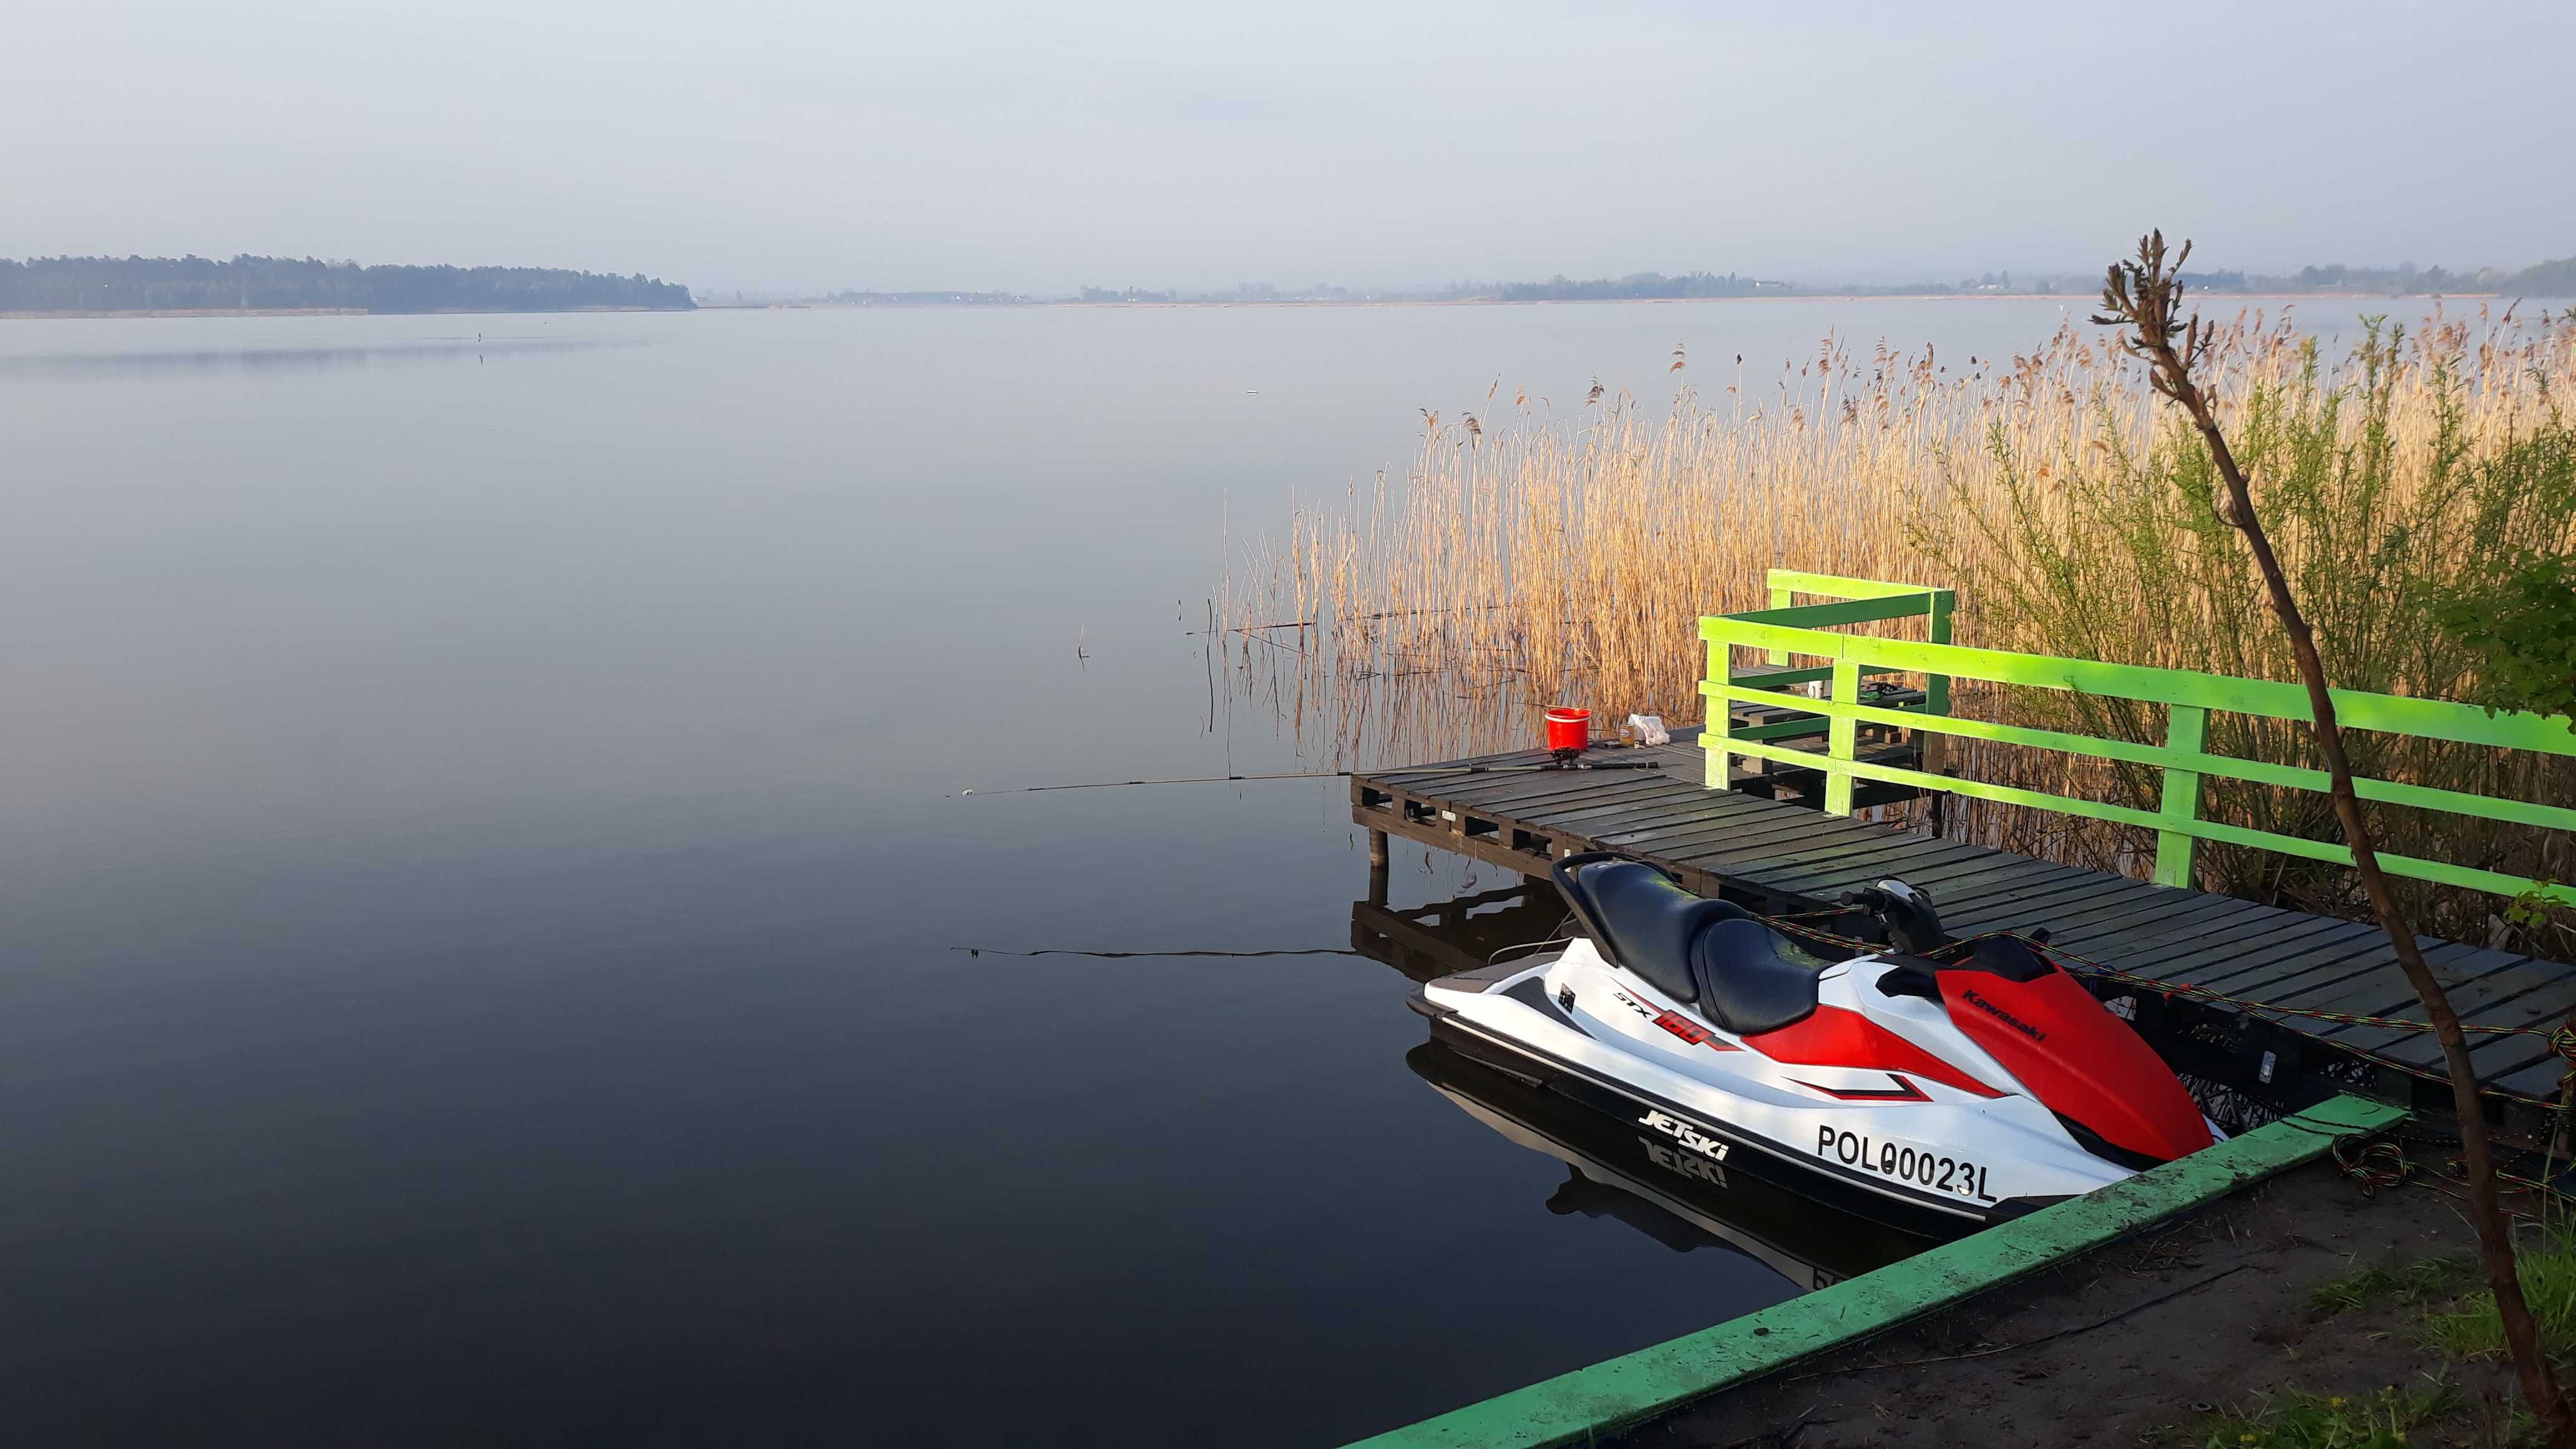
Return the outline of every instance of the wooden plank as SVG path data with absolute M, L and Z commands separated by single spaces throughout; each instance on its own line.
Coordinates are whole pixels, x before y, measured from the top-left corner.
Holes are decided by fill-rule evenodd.
M 2523 1067 L 2509 1071 L 2493 1081 L 2489 1085 L 2530 1097 L 2546 1099 L 2558 1096 L 2567 1068 L 2566 1063 L 2554 1054 Z
M 2186 981 L 2219 989 L 2220 982 L 2249 971 L 2272 971 L 2294 954 L 2334 941 L 2359 943 L 2362 934 L 2348 929 L 2350 924 L 2299 917 L 2284 922 L 2242 918 L 2240 913 L 2192 911 L 2148 927 L 2132 926 L 2109 945 L 2092 947 L 2085 954 L 2114 969 L 2152 975 L 2162 981 Z
M 2472 1071 L 2482 1084 L 2498 1083 L 2540 1069 L 2549 1084 L 2539 1095 L 2556 1096 L 2560 1076 L 2569 1065 L 2550 1045 L 2546 1037 L 2523 1035 L 2505 1036 L 2483 1035 L 2470 1036 Z M 2417 1065 L 2447 1077 L 2447 1069 L 2435 1044 Z
M 2110 881 L 2095 881 L 2072 891 L 2018 901 L 1999 899 L 1948 919 L 1954 933 L 1964 935 L 2003 930 L 2022 932 L 2044 926 L 2049 930 L 2052 944 L 2061 933 L 2061 923 L 2078 913 L 2098 908 L 2105 902 L 2127 902 L 2132 882 L 2119 879 Z
M 2050 926 L 2060 908 L 2073 908 L 2098 898 L 2105 887 L 2100 880 L 2052 883 L 2022 892 L 1998 894 L 1971 907 L 1954 910 L 1944 906 L 1946 919 L 1957 934 L 1973 934 L 2007 929 L 2019 933 Z
M 1665 855 L 1689 847 L 1704 839 L 1721 837 L 1730 828 L 1724 822 L 1701 818 L 1682 817 L 1650 822 L 1631 820 L 1613 828 L 1597 824 L 1595 837 L 1603 847 Z
M 1797 867 L 1817 876 L 1846 873 L 1852 862 L 1883 862 L 1879 865 L 1861 867 L 1884 873 L 1891 868 L 1886 861 L 1922 859 L 1921 843 L 1909 838 L 1868 831 L 1864 826 L 1864 833 L 1852 833 L 1818 839 L 1813 848 L 1788 857 Z
M 1756 820 L 1748 821 L 1725 821 L 1681 831 L 1659 842 L 1656 848 L 1658 853 L 1682 858 L 1703 852 L 1717 851 L 1730 844 L 1752 846 L 1776 841 L 1802 838 L 1811 832 L 1812 825 L 1796 820 Z
M 1547 823 L 1558 831 L 1583 830 L 1597 821 L 1619 828 L 1630 828 L 1638 818 L 1664 822 L 1707 822 L 1730 818 L 1749 818 L 1751 813 L 1731 802 L 1743 799 L 1732 792 L 1700 790 L 1696 799 L 1676 800 L 1652 809 L 1640 810 L 1614 803 L 1551 811 Z
M 2534 963 L 2528 957 L 2508 957 L 2469 980 L 2445 986 L 2444 993 L 2465 1022 L 2473 1013 L 2507 1003 L 2513 999 L 2552 984 L 2551 978 L 2529 969 Z M 2334 1037 L 2337 1044 L 2368 1051 L 2409 1035 L 2431 1035 L 2398 1029 L 2329 1023 L 2319 1034 Z M 2364 1013 L 2423 1020 L 2422 1006 L 2410 982 L 2404 980 L 2401 968 L 2399 992 L 2383 1007 Z M 2483 957 L 2464 957 L 2451 963 L 2454 970 L 2488 964 Z
M 1473 778 L 1463 773 L 1463 766 L 1541 763 L 1552 757 L 1545 750 L 1525 748 L 1426 764 L 1373 771 L 1359 778 L 1381 786 L 1392 785 L 1398 788 L 1412 788 L 1417 784 L 1436 784 L 1443 780 Z
M 1671 843 L 1665 848 L 1676 856 L 1702 861 L 1731 860 L 1758 861 L 1771 866 L 1791 864 L 1802 852 L 1809 853 L 1835 843 L 1852 844 L 1853 837 L 1842 831 L 1827 829 L 1801 829 L 1795 821 L 1778 826 L 1765 824 L 1749 828 L 1712 834 L 1705 840 Z
M 1523 816 L 1561 830 L 1575 830 L 1586 834 L 1636 828 L 1661 823 L 1678 825 L 1683 822 L 1708 824 L 1752 818 L 1735 808 L 1698 799 L 1660 795 L 1636 799 L 1625 797 L 1555 801 L 1524 809 Z
M 1881 879 L 1897 879 L 1916 887 L 1923 867 L 1940 862 L 1940 858 L 1916 846 L 1894 845 L 1854 851 L 1811 863 L 1812 875 L 1808 883 L 1812 891 L 1830 893 L 1873 885 Z M 1948 906 L 1935 894 L 1935 904 L 1947 917 Z
M 2192 964 L 2188 978 L 2196 984 L 2223 991 L 2236 992 L 2282 982 L 2317 965 L 2363 955 L 2384 961 L 2392 960 L 2383 932 L 2355 922 L 2341 922 L 2327 929 L 2293 933 L 2272 931 L 2233 954 L 2214 954 Z
M 2097 885 L 2104 879 L 2101 873 L 2077 867 L 2054 866 L 2014 856 L 2009 869 L 1980 875 L 1971 881 L 1957 882 L 1946 888 L 1934 887 L 1935 905 L 1945 913 L 1956 912 L 1963 917 L 1997 905 Z
M 2147 886 L 2120 905 L 2067 924 L 2069 939 L 2101 934 L 2129 942 L 2147 942 L 2169 934 L 2186 923 L 2216 930 L 2222 920 L 2234 939 L 2241 942 L 2293 924 L 2303 924 L 2317 919 L 2223 896 Z
M 2248 903 L 2192 892 L 2179 904 L 2154 898 L 2162 893 L 2151 888 L 2143 892 L 2131 892 L 2104 906 L 2069 915 L 2056 929 L 2056 943 L 2070 953 L 2092 956 L 2102 952 L 2097 942 L 2132 951 L 2151 949 L 2161 940 L 2184 930 L 2198 930 L 2224 922 L 2234 925 L 2241 916 L 2246 930 L 2254 930 L 2262 908 L 2247 912 Z
M 1935 900 L 1944 911 L 1970 912 L 2041 890 L 2054 894 L 2076 886 L 2093 889 L 2109 886 L 2116 888 L 2134 884 L 2120 877 L 2082 867 L 2056 865 L 2013 855 L 2006 858 L 2017 868 L 2009 872 L 1989 874 L 1971 883 L 1954 883 L 1948 890 L 1935 892 Z
M 2271 1001 L 2280 992 L 2311 988 L 2394 966 L 2384 939 L 2366 931 L 2304 938 L 2284 946 L 2276 953 L 2250 953 L 2234 962 L 2214 962 L 2187 976 L 2166 974 L 2148 962 L 2133 973 L 2228 994 Z
M 2201 979 L 2211 973 L 2169 974 L 2158 971 L 2150 961 L 2128 968 L 2129 974 L 2179 986 L 2188 985 L 2254 1001 L 2268 1002 L 2283 999 L 2284 994 L 2296 990 L 2321 990 L 2391 968 L 2383 943 L 2375 952 L 2366 941 L 2347 938 L 2254 962 L 2248 970 L 2226 974 L 2228 979 L 2213 980 Z
M 1908 883 L 1931 891 L 1937 908 L 1948 910 L 1953 902 L 1966 905 L 1997 889 L 2012 889 L 2032 879 L 2032 869 L 2044 870 L 2052 880 L 2085 873 L 2074 868 L 2050 866 L 2021 857 L 1992 852 L 1985 859 L 1935 863 L 1918 870 Z
M 1480 814 L 1509 810 L 1555 799 L 1636 799 L 1663 792 L 1670 787 L 1650 772 L 1607 772 L 1543 771 L 1514 775 L 1469 777 L 1454 787 L 1434 792 L 1414 792 L 1435 797 L 1450 809 L 1473 809 Z
M 2226 973 L 2291 947 L 2306 933 L 2292 929 L 2305 923 L 2277 919 L 2275 913 L 2191 902 L 2161 914 L 2122 917 L 2066 947 L 2114 969 L 2133 970 L 2149 966 L 2160 979 L 2176 979 L 2205 968 Z
M 2556 1055 L 2545 1034 L 2560 1024 L 2576 1005 L 2576 975 L 2554 962 L 2533 960 L 2521 968 L 2504 968 L 2463 990 L 2448 992 L 2465 1025 L 2529 1027 L 2542 1034 L 2505 1037 L 2478 1032 L 2467 1035 L 2473 1061 L 2483 1077 Z M 2355 1028 L 2330 1038 L 2338 1045 L 2428 1067 L 2443 1060 L 2438 1040 L 2430 1030 L 2410 1032 L 2395 1028 Z M 2411 1002 L 2406 1009 L 2382 1014 L 2423 1020 L 2421 1002 Z
M 1672 802 L 1649 788 L 1629 787 L 1599 787 L 1562 795 L 1539 792 L 1523 798 L 1494 801 L 1460 799 L 1443 802 L 1451 811 L 1485 820 L 1523 825 L 1553 824 L 1578 811 L 1615 810 L 1631 818 L 1652 818 L 1672 807 Z
M 2260 999 L 2267 1005 L 2294 1007 L 2302 1011 L 2329 1011 L 2369 1015 L 2392 1015 L 2416 1000 L 2412 989 L 2390 955 L 2379 970 L 2358 974 L 2338 982 L 2283 993 L 2267 989 Z M 2424 954 L 2426 962 L 2448 989 L 2475 979 L 2494 960 L 2513 960 L 2477 947 L 2448 943 Z M 2294 1015 L 2283 1024 L 2309 1035 L 2321 1037 L 2342 1028 L 2342 1024 Z

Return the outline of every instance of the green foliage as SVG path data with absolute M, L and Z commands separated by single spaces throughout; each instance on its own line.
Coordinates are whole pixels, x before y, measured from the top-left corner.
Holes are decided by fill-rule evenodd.
M 2215 1415 L 2198 1441 L 2206 1449 L 2393 1449 L 2410 1443 L 2410 1433 L 2452 1417 L 2459 1408 L 2459 1398 L 2448 1384 L 2434 1382 L 2405 1392 L 2389 1385 L 2376 1395 L 2354 1398 L 2293 1392 L 2265 1399 L 2253 1413 Z
M 2568 318 L 2554 318 L 2520 342 L 2439 326 L 2421 339 L 2374 320 L 2349 352 L 2329 364 L 2316 343 L 2275 335 L 2217 360 L 2229 436 L 2337 688 L 2523 706 L 2566 686 L 2576 602 L 2549 590 L 2576 548 L 2576 433 L 2553 399 L 2576 351 Z M 1988 448 L 2004 484 L 1992 497 L 1924 530 L 1921 542 L 1952 570 L 1975 610 L 1976 642 L 2002 648 L 2291 681 L 2297 667 L 2242 535 L 2218 516 L 2219 481 L 2205 445 L 2184 419 L 2165 415 L 2143 449 L 2117 426 L 2033 456 L 1996 429 Z M 2576 760 L 2357 731 L 2346 737 L 2356 774 L 2508 798 L 2556 802 L 2576 798 Z M 2370 805 L 2382 849 L 2538 879 L 2576 877 L 2576 840 L 2529 827 Z M 2198 884 L 2216 891 L 2328 914 L 2365 914 L 2349 870 L 2208 841 L 2198 851 Z M 2203 818 L 2322 841 L 2342 839 L 2327 795 L 2211 778 L 2203 783 Z M 2011 722 L 2148 743 L 2161 742 L 2166 712 L 2155 705 L 2021 690 Z M 2319 769 L 2312 739 L 2296 724 L 2213 713 L 2206 740 L 2211 752 Z M 2469 892 L 2407 881 L 2408 907 L 2422 928 L 2456 939 L 2486 940 L 2494 902 Z M 2124 765 L 2099 784 L 2115 803 L 2155 810 L 2162 772 Z M 2102 864 L 2153 853 L 2144 833 L 2127 833 L 2096 852 Z
M 225 262 L 207 258 L 65 257 L 0 260 L 0 311 L 68 312 L 265 309 L 353 309 L 383 313 L 455 311 L 521 312 L 597 307 L 687 310 L 694 306 L 686 287 L 637 275 L 626 277 L 544 268 L 421 266 L 361 266 L 355 263 L 242 255 Z
M 1702 271 L 1671 277 L 1647 271 L 1618 278 L 1570 279 L 1560 274 L 1545 282 L 1503 284 L 1498 294 L 1505 301 L 1649 299 L 1746 296 L 1787 290 L 1781 283 L 1761 283 L 1732 273 L 1722 276 Z
M 2544 1352 L 2561 1361 L 2576 1353 L 2576 1227 L 2560 1220 L 2544 1229 L 2539 1242 L 2523 1244 L 2517 1254 L 2518 1276 L 2538 1330 Z M 2418 1335 L 2430 1346 L 2455 1358 L 2502 1358 L 2506 1351 L 2493 1298 L 2482 1290 L 2427 1312 L 2417 1324 Z
M 2576 297 L 2576 256 L 2538 263 L 2515 273 L 2505 281 L 2503 291 L 2522 296 L 2557 297 Z
M 2517 896 L 2503 910 L 2504 919 L 2511 924 L 2526 927 L 2538 927 L 2551 920 L 2558 893 L 2565 888 L 2559 882 L 2542 880 Z
M 2467 1257 L 2442 1257 L 2360 1269 L 2316 1285 L 2309 1295 L 2312 1310 L 2330 1316 L 2381 1303 L 2414 1306 L 2450 1299 L 2478 1282 L 2477 1264 Z
M 2494 707 L 2576 716 L 2576 558 L 2527 552 L 2480 571 L 2450 593 L 2432 601 L 2431 616 L 2452 643 L 2476 661 L 2481 678 L 2481 701 Z

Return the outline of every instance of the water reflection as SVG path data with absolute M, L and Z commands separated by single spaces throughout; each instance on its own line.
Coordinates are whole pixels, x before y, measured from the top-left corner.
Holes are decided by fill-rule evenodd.
M 212 374 L 295 375 L 356 370 L 382 365 L 411 366 L 476 365 L 518 356 L 646 345 L 642 338 L 469 337 L 379 342 L 349 346 L 90 352 L 72 351 L 0 357 L 0 378 L 41 379 L 124 379 L 203 376 Z
M 1352 903 L 1351 944 L 1360 953 L 1389 965 L 1417 983 L 1484 965 L 1500 951 L 1552 939 L 1567 922 L 1567 911 L 1551 885 L 1524 877 L 1514 884 L 1408 908 L 1393 908 L 1386 903 L 1384 873 L 1373 873 L 1371 894 Z
M 1807 1292 L 1904 1259 L 1937 1241 L 1833 1211 L 1802 1195 L 1657 1142 L 1623 1122 L 1473 1059 L 1434 1039 L 1409 1051 L 1406 1065 L 1463 1111 L 1518 1146 L 1556 1158 L 1570 1170 L 1545 1203 L 1550 1214 L 1614 1219 L 1679 1253 L 1713 1248 L 1752 1257 Z

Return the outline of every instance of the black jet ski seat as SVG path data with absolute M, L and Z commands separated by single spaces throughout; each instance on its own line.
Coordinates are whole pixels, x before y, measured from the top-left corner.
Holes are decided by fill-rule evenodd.
M 1731 902 L 1691 895 L 1655 866 L 1637 860 L 1568 858 L 1555 873 L 1579 919 L 1609 958 L 1667 994 L 1694 1005 L 1709 1021 L 1734 1034 L 1753 1034 L 1787 1026 L 1812 1014 L 1818 1003 L 1818 974 L 1825 963 L 1796 951 L 1785 938 Z

